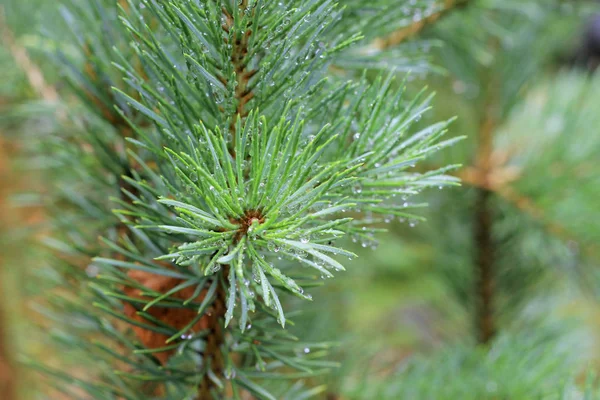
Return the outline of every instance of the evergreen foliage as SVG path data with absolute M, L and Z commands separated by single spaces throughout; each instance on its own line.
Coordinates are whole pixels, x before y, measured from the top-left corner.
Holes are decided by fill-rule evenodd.
M 71 89 L 86 107 L 68 114 L 70 131 L 52 139 L 45 152 L 51 155 L 60 186 L 52 203 L 56 235 L 45 241 L 56 250 L 56 266 L 77 297 L 60 295 L 52 301 L 57 309 L 71 311 L 55 315 L 66 330 L 55 333 L 57 341 L 100 359 L 94 379 L 84 379 L 34 363 L 53 378 L 58 390 L 71 391 L 74 386 L 96 399 L 140 399 L 152 395 L 168 398 L 240 398 L 247 392 L 259 398 L 305 398 L 323 390 L 323 386 L 305 387 L 300 380 L 321 375 L 337 364 L 323 358 L 333 343 L 308 343 L 281 328 L 293 323 L 294 310 L 288 310 L 286 293 L 310 301 L 309 289 L 344 269 L 341 259 L 355 255 L 336 244 L 343 235 L 359 236 L 366 246 L 381 229 L 373 226 L 385 215 L 416 219 L 409 207 L 390 200 L 396 196 L 408 198 L 431 186 L 456 185 L 457 179 L 443 175 L 451 166 L 420 174 L 411 170 L 417 162 L 458 140 L 440 141 L 450 120 L 416 131 L 413 126 L 429 108 L 431 97 L 423 93 L 407 99 L 404 85 L 388 72 L 373 81 L 362 78 L 351 79 L 331 72 L 337 56 L 362 40 L 358 30 L 347 32 L 344 24 L 353 15 L 329 1 L 298 1 L 282 3 L 259 1 L 170 2 L 98 0 L 68 4 L 60 10 L 73 38 L 69 51 L 59 50 L 54 57 Z M 283 387 L 272 383 L 282 379 L 293 382 Z
M 30 116 L 19 129 L 31 137 L 36 157 L 29 160 L 53 187 L 42 199 L 48 220 L 42 264 L 35 272 L 33 291 L 46 294 L 36 310 L 45 316 L 40 345 L 61 352 L 60 363 L 30 352 L 24 363 L 43 373 L 39 398 L 146 399 L 529 399 L 599 399 L 595 375 L 581 375 L 593 359 L 594 330 L 562 315 L 597 293 L 597 224 L 587 222 L 599 214 L 598 204 L 598 78 L 572 72 L 549 71 L 553 56 L 592 2 L 492 0 L 333 1 L 329 0 L 60 0 L 60 7 L 40 5 L 48 33 L 29 44 L 54 62 L 42 67 L 49 77 L 57 73 L 60 101 L 48 109 L 17 107 L 4 124 Z M 7 2 L 8 15 L 24 14 L 25 5 Z M 425 76 L 439 94 L 436 102 L 422 81 Z M 457 186 L 461 180 L 467 187 L 441 191 L 425 189 Z

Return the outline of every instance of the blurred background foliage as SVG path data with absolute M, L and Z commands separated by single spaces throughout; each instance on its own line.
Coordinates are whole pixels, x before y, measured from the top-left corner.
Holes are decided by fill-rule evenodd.
M 394 30 L 406 35 L 377 42 L 377 29 L 365 39 L 365 53 L 342 55 L 336 69 L 397 69 L 402 76 L 407 69 L 415 92 L 425 83 L 437 92 L 433 110 L 423 118 L 423 125 L 458 115 L 450 134 L 468 137 L 427 165 L 463 164 L 455 173 L 465 182 L 461 188 L 428 191 L 423 197 L 431 206 L 420 211 L 427 222 L 391 220 L 381 226 L 391 232 L 380 236 L 378 245 L 359 237 L 352 239 L 360 258 L 350 264 L 345 275 L 312 293 L 316 301 L 294 329 L 309 340 L 336 339 L 340 344 L 336 354 L 343 366 L 327 378 L 329 399 L 596 399 L 594 369 L 600 368 L 600 268 L 600 81 L 589 60 L 590 21 L 599 8 L 595 1 L 476 0 L 459 2 L 444 1 L 442 11 L 397 20 Z M 65 30 L 56 2 L 36 0 L 3 0 L 2 37 L 0 48 L 0 133 L 1 221 L 0 225 L 1 327 L 5 335 L 0 360 L 8 354 L 10 359 L 0 384 L 19 387 L 18 399 L 50 398 L 37 384 L 39 376 L 15 365 L 23 357 L 43 359 L 65 371 L 84 374 L 97 368 L 92 358 L 54 348 L 47 339 L 48 331 L 59 335 L 46 308 L 43 294 L 59 281 L 34 242 L 45 230 L 41 197 L 50 189 L 38 180 L 44 165 L 33 155 L 41 136 L 57 130 L 60 110 L 55 97 L 65 83 L 43 55 L 59 48 L 68 55 L 70 48 L 60 40 Z M 378 2 L 348 1 L 348 10 L 359 14 Z M 44 72 L 45 80 L 35 81 L 37 68 Z M 406 7 L 429 2 L 404 1 Z M 72 99 L 60 99 L 70 107 Z

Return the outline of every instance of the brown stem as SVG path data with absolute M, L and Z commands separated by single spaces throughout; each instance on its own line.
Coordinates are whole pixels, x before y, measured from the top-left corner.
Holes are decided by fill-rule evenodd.
M 208 313 L 208 317 L 207 321 L 210 332 L 207 338 L 204 354 L 204 366 L 207 371 L 210 368 L 216 377 L 220 379 L 224 378 L 224 363 L 223 354 L 221 348 L 225 342 L 225 333 L 224 322 L 226 310 L 226 289 L 223 282 L 219 282 L 216 293 L 216 297 L 212 306 L 212 310 Z M 207 373 L 205 373 L 199 388 L 197 400 L 212 400 L 211 389 L 216 386 Z M 227 277 L 229 272 L 228 267 L 223 269 L 221 276 Z M 219 275 L 215 275 L 215 279 L 219 279 Z
M 474 207 L 474 223 L 473 238 L 475 246 L 475 253 L 474 257 L 475 271 L 476 319 L 476 325 L 479 342 L 483 344 L 489 343 L 496 331 L 494 316 L 494 255 L 495 247 L 493 241 L 493 213 L 490 202 L 492 198 L 492 192 L 487 189 L 493 168 L 493 134 L 497 125 L 496 106 L 496 89 L 495 82 L 492 78 L 488 87 L 487 98 L 483 108 L 484 116 L 479 132 L 475 164 L 475 168 L 479 181 L 484 183 L 483 187 L 477 189 L 476 199 Z
M 469 0 L 446 0 L 441 9 L 414 23 L 393 32 L 386 37 L 375 40 L 373 46 L 378 49 L 383 50 L 398 45 L 422 31 L 426 27 L 431 25 L 437 21 L 442 17 L 449 14 L 451 10 L 466 5 Z
M 485 189 L 478 189 L 475 207 L 474 239 L 476 248 L 475 260 L 476 278 L 477 311 L 476 315 L 478 335 L 478 339 L 480 343 L 485 344 L 489 342 L 493 337 L 495 333 L 495 328 L 493 304 L 494 296 L 494 275 L 493 271 L 494 257 L 494 247 L 492 239 L 492 214 L 489 203 L 492 193 Z
M 237 118 L 243 118 L 247 116 L 246 106 L 249 101 L 254 97 L 254 93 L 248 89 L 248 81 L 256 74 L 256 70 L 248 70 L 248 64 L 246 58 L 248 51 L 249 38 L 252 34 L 250 22 L 246 27 L 245 31 L 233 39 L 233 49 L 230 61 L 234 68 L 236 79 L 236 83 L 234 96 L 237 102 L 237 107 L 230 120 L 230 131 L 232 134 L 232 141 L 230 149 L 232 156 L 235 156 L 235 126 Z M 233 18 L 224 7 L 223 12 L 226 18 L 226 23 L 222 26 L 226 33 L 233 27 Z M 242 16 L 247 6 L 247 0 L 242 0 L 239 5 L 239 9 Z

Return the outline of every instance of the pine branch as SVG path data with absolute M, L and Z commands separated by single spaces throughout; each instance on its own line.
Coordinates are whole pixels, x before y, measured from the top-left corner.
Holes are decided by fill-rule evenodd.
M 598 122 L 585 113 L 585 105 L 592 102 L 595 82 L 584 77 L 571 76 L 567 75 L 562 76 L 551 84 L 546 84 L 534 91 L 531 98 L 527 97 L 521 104 L 517 113 L 503 123 L 498 132 L 502 136 L 491 155 L 488 173 L 482 176 L 477 168 L 471 167 L 457 172 L 463 182 L 476 188 L 489 191 L 515 210 L 523 224 L 520 230 L 526 238 L 529 229 L 541 230 L 547 238 L 556 240 L 568 247 L 573 255 L 572 262 L 578 266 L 577 274 L 587 278 L 586 261 L 598 258 L 598 249 L 590 232 L 579 228 L 572 218 L 566 217 L 555 211 L 562 209 L 577 210 L 582 206 L 587 207 L 584 199 L 594 197 L 594 193 L 578 187 L 595 187 L 588 183 L 597 177 L 593 161 L 595 150 L 594 140 L 589 140 L 588 126 L 595 126 Z M 550 121 L 554 119 L 566 118 L 577 123 L 563 126 L 561 131 L 550 134 L 539 121 Z M 577 152 L 578 158 L 570 158 L 573 136 L 590 144 L 583 153 Z M 563 201 L 555 195 L 558 190 L 570 192 Z M 580 285 L 589 288 L 590 279 L 580 279 Z M 535 186 L 541 173 L 543 184 L 543 190 Z M 564 201 L 568 199 L 575 199 L 573 204 L 565 206 Z M 584 215 L 577 211 L 571 215 Z M 575 190 L 576 196 L 572 195 L 571 190 Z M 546 177 L 547 171 L 553 171 Z M 527 221 L 534 224 L 528 226 Z
M 258 398 L 274 399 L 272 380 L 316 377 L 337 365 L 323 360 L 330 343 L 305 344 L 283 329 L 292 324 L 284 310 L 290 305 L 282 295 L 313 300 L 305 290 L 345 269 L 338 258 L 352 258 L 356 255 L 336 245 L 336 240 L 347 233 L 373 244 L 376 218 L 353 219 L 343 214 L 351 208 L 361 212 L 416 218 L 408 205 L 399 205 L 391 199 L 399 193 L 407 198 L 428 187 L 457 184 L 444 175 L 452 166 L 421 174 L 408 171 L 414 164 L 457 140 L 440 141 L 451 121 L 444 121 L 413 133 L 412 126 L 429 108 L 431 97 L 421 93 L 413 99 L 404 99 L 405 85 L 395 83 L 393 74 L 370 81 L 342 82 L 324 76 L 336 53 L 356 42 L 359 37 L 331 34 L 343 13 L 332 1 L 299 0 L 293 6 L 249 0 L 234 3 L 173 1 L 169 2 L 121 0 L 120 22 L 113 1 L 94 0 L 94 6 L 74 4 L 75 15 L 67 14 L 87 63 L 58 54 L 72 88 L 101 123 L 86 125 L 85 148 L 94 164 L 88 171 L 69 157 L 67 163 L 85 180 L 92 175 L 95 184 L 123 194 L 114 197 L 121 224 L 116 226 L 102 194 L 97 197 L 99 204 L 89 204 L 95 194 L 69 193 L 69 200 L 84 217 L 104 220 L 99 230 L 106 248 L 86 251 L 98 255 L 91 264 L 101 275 L 90 280 L 98 319 L 117 319 L 128 323 L 136 337 L 125 335 L 121 325 L 115 335 L 124 352 L 112 355 L 126 364 L 127 370 L 108 375 L 118 381 L 120 373 L 160 384 L 166 393 L 193 393 L 201 400 L 247 392 Z M 321 385 L 302 392 L 297 384 L 298 396 L 324 391 Z M 66 226 L 66 231 L 87 238 L 76 226 Z M 116 32 L 117 42 L 104 33 Z M 135 357 L 127 354 L 128 348 L 137 352 Z
M 548 219 L 546 214 L 542 208 L 536 206 L 534 199 L 525 195 L 518 193 L 515 188 L 509 184 L 519 178 L 521 174 L 512 169 L 499 164 L 495 164 L 488 172 L 487 177 L 485 181 L 477 169 L 470 166 L 457 171 L 453 175 L 457 176 L 464 184 L 478 189 L 482 191 L 487 191 L 501 198 L 514 207 L 520 210 L 530 218 L 542 225 L 545 230 L 565 242 L 573 241 L 577 241 L 576 236 L 565 227 Z M 594 252 L 593 247 L 588 247 L 588 251 Z
M 225 342 L 225 330 L 227 290 L 225 283 L 229 281 L 230 265 L 224 265 L 220 273 L 213 278 L 217 281 L 217 290 L 211 311 L 208 315 L 207 322 L 209 332 L 203 357 L 203 364 L 207 370 L 211 369 L 218 380 L 225 381 L 224 357 L 222 353 Z M 251 89 L 247 88 L 250 78 L 255 75 L 257 71 L 247 71 L 247 62 L 246 57 L 249 51 L 248 47 L 249 39 L 252 34 L 251 22 L 249 22 L 242 32 L 236 36 L 231 44 L 233 48 L 230 61 L 233 66 L 236 81 L 234 93 L 234 99 L 237 103 L 234 114 L 230 116 L 229 130 L 232 138 L 236 138 L 236 123 L 238 119 L 242 120 L 247 117 L 246 104 L 254 95 Z M 211 390 L 217 387 L 211 376 L 206 372 L 199 387 L 198 400 L 212 400 Z M 223 5 L 222 10 L 225 20 L 222 28 L 227 35 L 233 27 L 234 18 Z M 248 0 L 241 0 L 237 8 L 240 19 L 248 8 Z M 236 157 L 236 144 L 234 139 L 229 147 L 229 151 L 232 157 Z M 219 77 L 223 83 L 227 85 L 225 78 Z M 251 10 L 252 16 L 255 11 L 254 6 Z
M 443 4 L 439 10 L 417 21 L 390 34 L 386 37 L 377 39 L 373 42 L 373 47 L 382 50 L 396 46 L 416 35 L 426 28 L 432 25 L 443 17 L 449 15 L 454 10 L 466 6 L 470 0 L 444 0 Z
M 546 231 L 559 238 L 564 242 L 575 242 L 580 243 L 581 241 L 568 228 L 557 223 L 554 223 L 547 218 L 546 214 L 541 208 L 536 206 L 534 202 L 530 197 L 520 194 L 513 188 L 509 186 L 505 186 L 497 189 L 496 194 L 518 209 L 522 211 L 527 215 L 537 222 L 541 224 Z M 585 243 L 581 246 L 590 254 L 598 255 L 598 249 L 589 243 Z
M 351 398 L 362 399 L 500 399 L 527 398 L 565 398 L 581 396 L 583 392 L 580 387 L 571 384 L 573 380 L 581 380 L 580 370 L 581 364 L 580 352 L 588 351 L 577 334 L 571 336 L 565 326 L 548 325 L 536 326 L 537 329 L 500 332 L 489 346 L 489 351 L 482 351 L 477 346 L 465 345 L 448 345 L 441 351 L 436 352 L 432 355 L 416 355 L 402 362 L 391 376 L 369 379 L 354 385 L 358 389 L 351 392 Z M 596 398 L 595 392 L 589 391 L 583 398 L 592 400 Z M 445 382 L 439 386 L 431 382 Z

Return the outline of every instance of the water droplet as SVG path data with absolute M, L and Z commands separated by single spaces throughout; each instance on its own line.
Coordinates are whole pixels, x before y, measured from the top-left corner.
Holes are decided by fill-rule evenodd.
M 229 380 L 234 379 L 236 376 L 236 370 L 232 368 L 233 369 L 227 369 L 224 374 L 226 379 Z
M 86 274 L 90 277 L 95 277 L 98 275 L 99 271 L 99 267 L 98 267 L 94 265 L 89 265 L 86 269 Z

